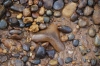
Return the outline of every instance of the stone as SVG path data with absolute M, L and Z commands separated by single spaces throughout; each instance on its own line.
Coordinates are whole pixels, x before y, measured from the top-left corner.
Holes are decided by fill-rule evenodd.
M 34 20 L 35 22 L 44 23 L 44 18 L 45 17 L 39 16 L 35 19 Z
M 95 5 L 93 14 L 92 19 L 93 17 L 94 24 L 100 24 L 100 16 L 99 18 L 100 13 L 100 9 L 98 5 Z
M 53 8 L 56 10 L 61 10 L 64 6 L 64 2 L 62 0 L 58 0 L 54 2 Z
M 0 6 L 0 19 L 3 17 L 6 11 L 5 7 L 1 5 Z
M 84 10 L 84 15 L 87 16 L 91 15 L 93 12 L 93 8 L 92 8 L 88 6 L 86 6 Z
M 5 0 L 3 4 L 6 8 L 7 7 L 11 6 L 13 2 L 11 1 L 13 0 Z
M 74 39 L 72 43 L 74 47 L 77 47 L 79 45 L 79 41 L 80 40 L 76 39 L 75 40 Z
M 22 29 L 25 25 L 23 21 L 24 20 L 19 19 L 21 20 L 18 20 L 19 24 L 19 25 Z
M 70 20 L 74 22 L 74 21 L 78 20 L 78 15 L 75 13 L 73 13 L 70 19 Z
M 8 57 L 7 59 L 7 56 L 0 56 L 0 62 L 4 62 L 7 61 Z
M 32 5 L 31 7 L 31 11 L 35 12 L 38 11 L 38 6 L 36 5 Z
M 88 4 L 89 6 L 93 6 L 94 4 L 94 0 L 88 0 Z
M 46 24 L 40 24 L 39 26 L 40 30 L 41 28 L 42 30 L 47 28 Z
M 54 16 L 56 17 L 60 17 L 61 16 L 61 12 L 59 11 L 54 11 Z
M 43 18 L 43 19 L 45 23 L 49 23 L 50 22 L 50 18 L 46 16 Z
M 58 64 L 57 60 L 52 59 L 52 60 L 49 61 L 49 64 L 52 66 L 57 66 Z
M 70 41 L 74 39 L 75 37 L 75 35 L 71 33 L 71 34 L 68 35 L 68 40 L 70 40 Z
M 57 60 L 58 60 L 59 65 L 63 66 L 64 64 L 64 62 L 62 58 L 58 58 Z
M 79 19 L 78 25 L 83 28 L 84 27 L 88 26 L 87 25 L 87 22 L 85 20 L 81 19 Z
M 87 0 L 80 0 L 79 3 L 78 7 L 80 8 L 84 8 L 87 4 Z
M 54 58 L 55 52 L 56 54 L 55 50 L 47 50 L 46 52 L 49 57 L 50 58 Z
M 45 8 L 43 7 L 41 7 L 39 11 L 39 15 L 44 15 L 45 11 Z
M 79 48 L 80 51 L 82 55 L 86 55 L 87 54 L 87 50 L 85 46 L 84 45 L 80 45 Z
M 63 35 L 62 37 L 61 35 L 61 41 L 64 42 L 68 40 L 68 36 L 67 35 Z
M 46 13 L 48 16 L 52 16 L 52 11 L 51 10 L 47 10 Z
M 67 64 L 72 62 L 74 60 L 70 57 L 67 57 L 65 60 L 66 65 Z
M 90 28 L 88 31 L 88 33 L 90 37 L 94 37 L 96 34 L 96 30 L 94 28 Z
M 28 60 L 28 56 L 23 56 L 22 58 L 23 62 L 27 62 Z
M 97 60 L 95 59 L 91 59 L 91 66 L 96 66 L 97 62 Z
M 75 12 L 77 5 L 78 4 L 72 2 L 68 4 L 63 8 L 62 13 L 63 15 L 67 17 L 72 17 L 70 16 L 74 13 L 72 12 Z
M 33 22 L 33 18 L 31 17 L 24 17 L 23 20 L 24 24 L 25 23 Z
M 39 59 L 35 59 L 31 61 L 32 64 L 37 65 L 41 63 L 41 60 Z
M 28 51 L 30 50 L 30 46 L 26 44 L 23 44 L 22 48 L 23 46 L 23 50 Z
M 95 37 L 94 45 L 98 47 L 100 46 L 100 35 L 98 33 Z
M 23 15 L 21 14 L 23 13 L 19 13 L 17 16 L 17 19 L 21 19 Z
M 82 9 L 78 8 L 76 11 L 78 15 L 83 16 L 84 14 Z
M 10 8 L 15 11 L 22 12 L 23 12 L 23 11 L 25 8 L 26 7 L 20 4 L 15 4 L 10 7 Z
M 53 5 L 54 1 L 55 0 L 43 0 L 44 6 L 46 9 L 51 9 Z
M 2 19 L 0 22 L 0 29 L 5 29 L 7 27 L 7 23 L 6 20 Z
M 24 4 L 27 3 L 28 0 L 19 0 L 20 2 L 20 4 Z
M 35 23 L 34 23 L 30 26 L 29 31 L 34 32 L 38 32 L 39 30 L 39 26 Z
M 23 16 L 27 17 L 31 16 L 31 12 L 29 8 L 25 8 L 23 11 Z

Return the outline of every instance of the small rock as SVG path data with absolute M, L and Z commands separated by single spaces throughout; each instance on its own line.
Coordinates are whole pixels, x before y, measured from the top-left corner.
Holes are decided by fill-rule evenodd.
M 42 0 L 40 0 L 38 3 L 38 7 L 42 7 L 43 5 L 43 4 Z
M 44 47 L 40 46 L 36 49 L 36 57 L 41 59 L 45 57 L 46 52 Z
M 0 22 L 0 29 L 5 29 L 7 27 L 7 23 L 3 18 Z
M 32 13 L 32 17 L 36 19 L 37 17 L 38 19 L 39 14 L 37 13 Z
M 52 59 L 52 60 L 49 61 L 49 64 L 52 66 L 57 66 L 58 64 L 57 60 Z
M 37 65 L 41 63 L 41 60 L 39 59 L 35 59 L 31 61 L 32 64 Z
M 70 57 L 67 57 L 65 60 L 66 65 L 67 64 L 72 62 L 74 60 Z
M 100 35 L 98 33 L 95 37 L 95 41 L 94 42 L 95 46 L 99 47 L 100 45 Z
M 24 24 L 25 23 L 33 22 L 33 18 L 31 17 L 24 17 L 23 20 Z
M 25 8 L 23 11 L 23 16 L 27 17 L 31 16 L 31 12 L 29 8 Z
M 61 42 L 62 41 L 64 42 L 68 40 L 68 36 L 67 35 L 63 35 L 61 38 Z
M 31 7 L 31 11 L 36 12 L 38 10 L 38 6 L 36 5 L 32 5 Z
M 93 6 L 94 4 L 94 0 L 88 0 L 88 4 L 89 6 Z
M 0 62 L 4 62 L 7 61 L 8 57 L 7 59 L 7 56 L 0 56 Z
M 49 17 L 45 16 L 43 19 L 45 23 L 49 23 L 50 19 Z
M 20 4 L 15 4 L 10 7 L 10 8 L 15 11 L 22 12 L 23 12 L 24 8 L 26 7 Z
M 12 56 L 17 58 L 21 55 L 19 53 L 13 53 Z
M 84 11 L 84 15 L 87 16 L 91 15 L 93 11 L 93 8 L 92 8 L 88 6 L 86 7 L 85 7 Z
M 23 56 L 22 58 L 23 62 L 27 62 L 28 60 L 28 56 Z
M 11 12 L 9 11 L 7 11 L 6 14 L 7 17 L 10 17 L 11 16 Z
M 53 8 L 56 10 L 60 10 L 64 7 L 64 3 L 63 0 L 58 0 L 54 2 Z
M 10 25 L 15 27 L 16 26 L 20 25 L 19 24 L 18 21 L 16 17 L 13 17 L 9 19 Z
M 75 13 L 73 13 L 70 19 L 70 20 L 74 22 L 74 21 L 78 20 L 78 15 Z
M 61 16 L 61 12 L 59 11 L 54 11 L 54 16 L 56 17 L 60 17 Z
M 50 58 L 54 58 L 55 52 L 55 50 L 47 50 L 46 52 L 49 57 Z
M 23 50 L 28 51 L 30 50 L 30 46 L 26 44 L 23 44 Z
M 78 4 L 72 2 L 68 4 L 67 4 L 62 11 L 62 14 L 67 17 L 72 17 L 70 16 L 74 13 L 72 12 L 75 12 L 77 5 Z
M 92 17 L 95 25 L 96 24 L 100 24 L 100 19 L 99 14 L 100 16 L 100 10 L 99 6 L 96 5 L 94 8 L 93 16 Z
M 97 62 L 97 60 L 95 59 L 91 59 L 91 66 L 96 66 Z
M 47 28 L 48 27 L 44 24 L 40 24 L 39 26 L 40 30 L 41 28 L 42 30 Z
M 84 15 L 83 10 L 78 8 L 76 11 L 78 15 L 83 16 Z
M 51 10 L 47 10 L 46 13 L 49 17 L 50 16 L 52 15 L 52 11 Z
M 79 19 L 78 25 L 83 28 L 84 27 L 86 27 L 87 23 L 85 20 L 81 19 Z
M 1 19 L 4 15 L 6 11 L 4 6 L 0 5 L 0 17 Z
M 12 3 L 12 0 L 5 0 L 3 4 L 5 7 L 10 7 L 8 6 L 12 5 L 13 1 Z
M 22 29 L 25 25 L 23 21 L 22 20 L 18 20 L 19 24 L 19 25 Z
M 24 66 L 23 60 L 22 62 L 20 59 L 17 59 L 15 60 L 13 65 L 18 66 Z
M 35 22 L 44 23 L 44 18 L 42 16 L 38 16 L 37 19 L 34 20 Z
M 20 0 L 20 4 L 24 4 L 27 3 L 28 0 Z
M 32 66 L 31 62 L 26 62 L 26 66 Z
M 11 34 L 21 34 L 23 32 L 20 30 L 13 30 L 15 29 L 11 30 L 8 32 Z
M 54 0 L 43 0 L 44 6 L 46 9 L 51 9 L 53 5 Z
M 40 16 L 41 15 L 44 15 L 45 12 L 45 8 L 43 7 L 41 7 L 39 11 Z
M 73 40 L 75 38 L 74 33 L 73 35 L 72 33 L 68 35 L 68 40 Z
M 87 4 L 87 0 L 80 0 L 79 3 L 78 7 L 81 8 L 85 7 Z
M 87 51 L 86 46 L 85 48 L 82 44 L 80 47 L 79 45 L 79 49 L 82 55 L 86 55 L 87 53 Z
M 39 30 L 39 26 L 36 24 L 34 23 L 30 26 L 29 31 L 34 32 L 38 32 Z
M 88 31 L 88 33 L 90 37 L 94 37 L 96 34 L 96 30 L 94 28 L 90 28 Z
M 21 14 L 23 13 L 19 13 L 17 16 L 17 19 L 21 19 L 23 15 Z
M 33 4 L 33 0 L 28 0 L 28 5 L 32 5 Z
M 69 26 L 61 25 L 63 26 L 59 26 L 58 29 L 60 31 L 65 33 L 69 33 L 73 31 L 72 30 Z
M 79 44 L 79 40 L 75 39 L 75 41 L 74 39 L 72 43 L 74 47 L 77 47 Z
M 64 62 L 62 58 L 58 58 L 58 61 L 59 65 L 63 66 L 64 64 Z

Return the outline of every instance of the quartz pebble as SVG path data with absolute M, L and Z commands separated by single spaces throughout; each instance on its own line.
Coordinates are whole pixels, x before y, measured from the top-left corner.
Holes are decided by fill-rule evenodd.
M 57 60 L 52 59 L 52 60 L 49 61 L 49 65 L 53 66 L 57 66 L 58 63 Z
M 88 33 L 90 37 L 94 37 L 96 34 L 96 30 L 94 28 L 90 28 L 88 31 Z
M 93 11 L 93 8 L 92 8 L 88 6 L 84 9 L 84 15 L 87 16 L 91 15 Z
M 36 5 L 32 5 L 31 7 L 31 11 L 36 12 L 38 10 L 38 6 Z
M 86 27 L 87 23 L 85 20 L 81 19 L 79 19 L 78 25 L 83 28 L 84 27 Z
M 23 17 L 23 22 L 26 23 L 33 22 L 33 18 L 31 17 L 25 17 L 24 19 Z

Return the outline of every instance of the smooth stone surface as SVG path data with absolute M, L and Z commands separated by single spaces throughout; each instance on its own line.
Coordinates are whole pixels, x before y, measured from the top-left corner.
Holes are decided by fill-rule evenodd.
M 78 20 L 78 15 L 75 13 L 73 13 L 70 19 L 70 20 L 74 22 L 74 21 Z
M 43 19 L 45 23 L 49 23 L 50 19 L 49 17 L 45 16 Z
M 95 46 L 99 47 L 100 45 L 100 35 L 98 33 L 95 37 L 95 41 L 94 42 Z
M 42 30 L 47 28 L 48 27 L 44 24 L 40 24 L 39 26 L 40 30 L 41 28 Z
M 71 33 L 71 34 L 68 35 L 68 40 L 73 40 L 75 37 L 75 35 Z
M 13 30 L 15 29 L 11 30 L 8 32 L 11 34 L 21 34 L 23 32 L 20 30 Z
M 46 9 L 51 9 L 53 5 L 54 0 L 43 0 L 44 6 Z
M 39 15 L 44 15 L 45 12 L 45 8 L 43 7 L 41 7 L 39 13 Z
M 89 6 L 93 6 L 94 4 L 94 0 L 88 0 L 88 4 Z
M 93 8 L 92 8 L 88 6 L 86 7 L 85 7 L 84 11 L 84 15 L 87 16 L 91 15 L 93 11 Z
M 6 11 L 5 7 L 1 5 L 0 6 L 0 19 L 3 17 Z
M 58 60 L 59 65 L 63 66 L 64 64 L 64 62 L 62 58 L 58 58 L 57 60 Z
M 81 19 L 79 19 L 78 25 L 83 28 L 84 27 L 86 27 L 87 23 L 85 20 Z
M 31 61 L 32 64 L 37 65 L 41 63 L 41 60 L 39 59 L 35 59 Z
M 79 3 L 78 7 L 80 8 L 84 8 L 87 4 L 87 0 L 80 0 Z
M 12 5 L 13 1 L 12 3 L 12 0 L 5 0 L 3 4 L 5 7 L 10 7 L 8 6 Z
M 75 41 L 74 39 L 72 43 L 74 47 L 77 47 L 79 44 L 79 40 L 75 39 Z
M 100 13 L 100 9 L 98 5 L 95 5 L 93 14 L 92 19 L 93 17 L 94 24 L 100 24 L 100 15 L 99 17 Z
M 22 29 L 25 25 L 23 21 L 22 20 L 18 20 L 19 24 L 19 25 Z
M 56 54 L 55 50 L 48 50 L 46 51 L 47 55 L 51 58 L 54 58 L 55 52 Z
M 94 37 L 96 34 L 96 30 L 94 28 L 90 28 L 88 31 L 88 33 L 90 37 Z
M 9 19 L 10 25 L 13 26 L 18 26 L 19 25 L 18 21 L 16 17 L 13 17 Z
M 67 57 L 65 60 L 66 65 L 67 64 L 72 62 L 74 60 L 70 57 Z
M 10 7 L 10 8 L 15 11 L 22 12 L 23 12 L 24 8 L 26 7 L 20 4 L 15 4 Z
M 47 10 L 46 13 L 49 17 L 50 16 L 52 15 L 52 11 L 51 10 Z
M 23 50 L 28 51 L 30 50 L 30 46 L 26 44 L 23 44 L 22 48 L 23 46 Z
M 27 62 L 28 60 L 28 56 L 23 56 L 22 58 L 23 62 Z
M 78 4 L 72 2 L 68 4 L 67 4 L 62 11 L 62 14 L 67 17 L 72 17 L 70 16 L 74 13 L 72 12 L 75 12 L 77 5 Z
M 7 56 L 2 56 L 1 54 L 0 58 L 0 62 L 4 62 L 8 60 Z
M 58 0 L 54 2 L 53 8 L 56 10 L 60 10 L 64 7 L 64 3 L 63 0 Z
M 45 48 L 41 46 L 39 46 L 36 50 L 36 57 L 41 59 L 45 57 L 46 53 Z
M 60 17 L 61 16 L 61 12 L 59 11 L 54 11 L 54 16 L 56 17 Z
M 33 22 L 33 18 L 31 17 L 25 17 L 24 16 L 23 21 L 25 24 L 28 23 Z
M 83 10 L 78 8 L 76 11 L 78 15 L 83 16 L 84 15 Z
M 0 29 L 5 29 L 7 26 L 7 22 L 6 21 L 2 19 L 0 22 Z
M 36 12 L 38 10 L 38 6 L 36 5 L 32 5 L 31 7 L 31 11 Z
M 27 17 L 31 16 L 31 12 L 29 8 L 25 8 L 23 11 L 23 16 Z
M 49 64 L 52 66 L 57 66 L 58 63 L 57 60 L 52 59 L 52 60 L 49 61 Z
M 60 31 L 65 33 L 69 33 L 73 31 L 72 30 L 69 26 L 61 25 L 63 26 L 59 26 L 58 29 Z
M 27 3 L 28 0 L 19 0 L 20 2 L 20 4 L 24 4 Z

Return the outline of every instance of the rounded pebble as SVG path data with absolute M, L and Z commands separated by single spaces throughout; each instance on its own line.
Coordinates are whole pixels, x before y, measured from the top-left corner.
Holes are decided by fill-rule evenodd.
M 66 65 L 67 64 L 72 62 L 74 60 L 70 57 L 67 57 L 65 60 Z
M 74 39 L 72 43 L 74 47 L 77 47 L 79 44 L 79 40 L 75 39 L 75 41 Z
M 30 46 L 25 44 L 23 44 L 23 48 L 25 51 L 29 51 L 30 50 Z
M 28 56 L 23 56 L 22 58 L 23 62 L 27 62 L 28 60 Z
M 39 59 L 35 59 L 31 61 L 32 64 L 37 65 L 41 63 L 41 60 Z
M 5 29 L 7 27 L 7 23 L 3 18 L 0 22 L 0 29 Z
M 88 33 L 90 37 L 94 37 L 96 34 L 96 30 L 94 28 L 90 28 L 88 31 Z
M 61 16 L 61 12 L 59 11 L 54 11 L 54 16 L 56 17 L 60 17 Z
M 46 13 L 49 17 L 50 16 L 52 15 L 52 11 L 51 10 L 47 10 Z
M 75 35 L 71 33 L 71 34 L 68 35 L 68 40 L 73 40 L 75 37 Z
M 31 11 L 35 12 L 36 11 L 38 10 L 38 6 L 36 5 L 32 5 L 31 7 Z
M 45 16 L 43 19 L 45 23 L 49 23 L 50 19 L 50 18 Z

